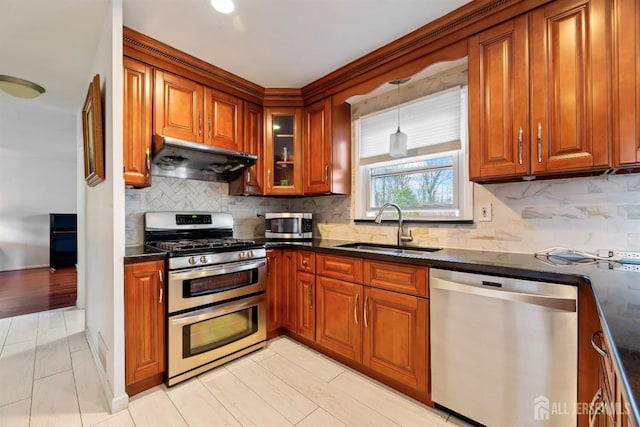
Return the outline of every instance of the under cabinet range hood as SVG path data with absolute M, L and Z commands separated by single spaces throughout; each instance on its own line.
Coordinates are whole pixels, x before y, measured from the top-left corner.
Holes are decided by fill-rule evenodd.
M 255 164 L 257 160 L 257 155 L 224 149 L 213 146 L 156 135 L 154 141 L 154 151 L 151 170 L 152 175 L 220 182 L 230 182 L 241 176 L 245 169 Z

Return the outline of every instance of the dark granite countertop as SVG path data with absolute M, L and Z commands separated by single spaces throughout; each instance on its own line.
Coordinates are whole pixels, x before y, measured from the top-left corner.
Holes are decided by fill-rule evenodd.
M 144 261 L 158 260 L 166 258 L 166 252 L 151 247 L 147 247 L 143 245 L 137 246 L 127 246 L 125 249 L 125 253 L 124 262 L 125 264 Z
M 389 255 L 335 246 L 352 242 L 333 240 L 315 240 L 301 242 L 265 241 L 267 248 L 297 248 L 337 254 L 356 254 L 364 258 L 383 260 L 392 260 L 418 264 L 427 264 L 433 267 L 553 282 L 577 286 L 580 282 L 590 284 L 594 294 L 603 326 L 611 344 L 614 362 L 630 399 L 632 418 L 637 425 L 640 420 L 638 405 L 640 398 L 640 272 L 622 270 L 619 264 L 612 269 L 608 263 L 571 265 L 552 265 L 529 254 L 498 252 L 445 248 L 440 251 Z
M 356 253 L 363 258 L 401 261 L 416 264 L 427 264 L 432 267 L 552 282 L 577 286 L 581 283 L 591 284 L 605 332 L 611 342 L 614 363 L 625 387 L 631 404 L 631 418 L 637 425 L 640 421 L 640 413 L 637 406 L 640 401 L 640 272 L 626 271 L 616 268 L 610 269 L 608 263 L 582 265 L 552 265 L 528 254 L 445 248 L 436 252 L 426 252 L 398 253 L 391 255 L 371 252 L 336 246 L 355 242 L 321 239 L 315 239 L 311 241 L 271 241 L 263 239 L 255 239 L 260 243 L 264 242 L 267 248 L 285 248 L 308 249 L 313 251 L 347 255 Z M 137 262 L 164 258 L 166 254 L 159 250 L 142 246 L 126 247 L 125 263 Z

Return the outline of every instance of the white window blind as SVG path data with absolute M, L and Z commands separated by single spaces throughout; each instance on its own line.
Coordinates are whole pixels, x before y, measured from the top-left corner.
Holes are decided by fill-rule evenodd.
M 461 148 L 461 130 L 460 119 L 461 115 L 466 113 L 464 90 L 458 86 L 435 94 L 400 107 L 400 126 L 402 131 L 408 135 L 407 152 L 407 157 L 409 157 L 459 149 Z M 359 154 L 360 164 L 369 164 L 393 159 L 388 155 L 389 147 L 389 135 L 395 132 L 397 128 L 397 107 L 387 111 L 362 118 L 360 122 L 360 137 Z

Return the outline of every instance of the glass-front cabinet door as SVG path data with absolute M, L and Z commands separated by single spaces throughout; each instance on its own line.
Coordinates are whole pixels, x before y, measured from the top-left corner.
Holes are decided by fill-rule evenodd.
M 302 194 L 302 133 L 302 108 L 265 108 L 266 137 L 265 146 L 265 193 L 275 195 L 297 195 Z

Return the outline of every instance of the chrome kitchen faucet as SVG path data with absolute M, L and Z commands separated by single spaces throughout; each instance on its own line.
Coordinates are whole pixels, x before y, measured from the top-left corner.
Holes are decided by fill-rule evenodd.
M 403 228 L 403 216 L 401 208 L 397 204 L 393 203 L 385 203 L 379 210 L 373 222 L 380 224 L 382 220 L 382 216 L 383 212 L 387 207 L 391 207 L 395 208 L 398 212 L 399 217 L 398 220 L 397 245 L 398 246 L 405 242 L 410 242 L 414 239 L 411 234 L 411 230 L 409 230 L 409 234 L 405 235 Z

